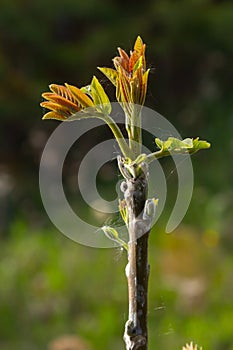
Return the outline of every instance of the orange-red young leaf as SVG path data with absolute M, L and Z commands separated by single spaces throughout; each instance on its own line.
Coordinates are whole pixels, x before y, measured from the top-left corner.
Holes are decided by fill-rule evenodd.
M 129 56 L 128 55 L 125 51 L 126 50 L 124 50 L 119 47 L 118 50 L 119 53 L 121 58 L 122 58 L 127 61 L 129 60 Z
M 59 113 L 52 111 L 47 113 L 43 116 L 42 120 L 43 118 L 43 120 L 48 119 L 53 119 L 63 121 L 67 119 L 67 117 L 63 116 Z
M 66 83 L 65 85 L 74 97 L 76 100 L 76 102 L 80 103 L 80 104 L 83 108 L 90 107 L 94 105 L 92 100 L 78 88 L 74 86 L 70 85 Z
M 78 110 L 75 110 L 71 111 L 70 108 L 68 108 L 62 105 L 49 101 L 45 101 L 40 104 L 42 107 L 49 109 L 62 115 L 66 117 L 68 117 L 77 111 Z
M 62 85 L 52 84 L 50 84 L 49 87 L 52 92 L 74 103 L 76 103 L 76 100 L 72 94 L 68 89 L 68 88 Z
M 139 59 L 138 55 L 137 55 L 136 51 L 133 51 L 130 57 L 129 64 L 129 72 L 132 72 L 135 65 Z
M 78 111 L 81 109 L 79 105 L 76 103 L 72 102 L 69 100 L 54 93 L 49 93 L 43 93 L 42 96 L 45 99 L 49 101 L 54 102 L 60 105 L 61 106 L 65 107 L 73 111 Z

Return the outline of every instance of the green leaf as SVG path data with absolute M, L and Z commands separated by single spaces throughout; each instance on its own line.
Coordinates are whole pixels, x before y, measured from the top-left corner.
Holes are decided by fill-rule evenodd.
M 118 75 L 117 71 L 111 68 L 99 67 L 98 68 L 111 82 L 115 87 L 116 85 L 116 83 Z
M 126 242 L 119 238 L 119 235 L 117 231 L 113 228 L 109 226 L 104 226 L 100 229 L 102 229 L 107 238 L 116 242 L 120 245 L 127 250 L 128 250 L 128 244 Z
M 158 147 L 164 151 L 170 151 L 168 152 L 174 151 L 172 152 L 176 151 L 185 150 L 193 147 L 193 143 L 192 139 L 188 138 L 183 140 L 176 139 L 178 138 L 169 137 L 167 140 L 163 141 L 157 138 L 156 137 L 155 141 Z
M 198 137 L 194 139 L 193 142 L 193 146 L 192 153 L 197 152 L 199 150 L 203 149 L 207 149 L 211 147 L 211 144 L 208 142 L 203 140 L 199 140 L 199 137 Z
M 163 141 L 158 138 L 155 138 L 156 146 L 157 144 L 158 148 L 162 149 L 163 147 Z
M 128 218 L 129 220 L 128 216 L 128 212 L 126 203 L 125 199 L 123 200 L 119 200 L 119 210 L 122 218 L 126 225 L 127 227 L 128 225 L 128 220 L 129 222 Z
M 79 89 L 81 90 L 81 91 L 87 95 L 90 95 L 88 96 L 92 97 L 91 92 L 91 88 L 90 84 L 85 86 Z
M 206 141 L 199 141 L 199 138 L 194 139 L 192 138 L 187 138 L 183 140 L 178 139 L 173 137 L 169 137 L 167 140 L 163 141 L 157 138 L 155 140 L 157 146 L 164 152 L 175 153 L 179 154 L 180 153 L 189 153 L 191 154 L 196 152 L 201 149 L 206 149 L 210 147 L 210 143 Z
M 104 114 L 109 115 L 111 112 L 111 105 L 109 99 L 102 86 L 99 82 L 97 78 L 94 75 L 91 84 L 91 94 L 95 105 L 97 110 L 104 113 Z

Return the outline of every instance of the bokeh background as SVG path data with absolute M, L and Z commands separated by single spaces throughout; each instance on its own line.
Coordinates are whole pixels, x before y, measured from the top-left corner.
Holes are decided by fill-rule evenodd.
M 88 84 L 93 74 L 97 75 L 111 95 L 112 91 L 108 81 L 97 71 L 96 66 L 110 66 L 118 45 L 129 51 L 139 33 L 147 44 L 147 60 L 151 70 L 148 96 L 146 104 L 168 118 L 183 136 L 198 136 L 211 142 L 213 147 L 192 157 L 195 174 L 195 187 L 190 207 L 181 225 L 171 234 L 164 234 L 166 220 L 174 203 L 177 182 L 175 168 L 171 160 L 163 161 L 169 192 L 166 210 L 153 230 L 150 239 L 150 258 L 151 268 L 149 306 L 150 349 L 181 349 L 182 345 L 191 340 L 209 350 L 233 350 L 233 219 L 232 215 L 233 199 L 232 135 L 233 131 L 232 55 L 233 5 L 231 1 L 218 0 L 160 0 L 139 2 L 126 0 L 75 0 L 57 1 L 0 0 L 0 111 L 1 117 L 0 140 L 0 348 L 6 350 L 46 350 L 50 341 L 66 334 L 76 335 L 88 342 L 91 349 L 123 349 L 122 333 L 127 316 L 127 292 L 124 271 L 127 256 L 118 249 L 94 249 L 72 242 L 55 229 L 47 217 L 40 199 L 38 184 L 38 172 L 41 153 L 48 137 L 59 124 L 55 121 L 42 122 L 41 92 L 46 91 L 50 82 L 59 83 L 67 82 L 80 86 Z M 98 137 L 106 134 L 104 129 L 94 135 L 84 137 L 74 149 L 66 168 L 67 193 L 72 197 L 75 175 L 73 164 Z M 100 188 L 106 197 L 112 198 L 112 186 L 116 180 L 113 164 L 108 164 L 99 176 Z M 61 341 L 56 350 L 64 349 Z

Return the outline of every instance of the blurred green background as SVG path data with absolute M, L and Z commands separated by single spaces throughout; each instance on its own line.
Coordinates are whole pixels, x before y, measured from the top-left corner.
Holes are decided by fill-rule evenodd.
M 96 66 L 109 66 L 118 46 L 129 50 L 139 33 L 147 44 L 147 61 L 151 71 L 148 96 L 146 104 L 168 118 L 183 136 L 198 136 L 211 142 L 213 147 L 192 157 L 195 174 L 195 187 L 190 207 L 181 225 L 170 236 L 164 233 L 165 222 L 174 203 L 177 182 L 174 165 L 170 160 L 163 162 L 167 179 L 169 196 L 165 211 L 150 236 L 150 258 L 151 268 L 149 306 L 150 349 L 179 349 L 188 341 L 193 341 L 210 350 L 233 350 L 233 229 L 233 183 L 232 179 L 233 131 L 232 55 L 233 5 L 231 1 L 185 0 L 181 1 L 163 0 L 138 2 L 117 0 L 75 0 L 57 1 L 0 0 L 0 111 L 1 117 L 0 142 L 0 350 L 33 350 L 46 349 L 51 340 L 65 334 L 76 334 L 88 341 L 92 349 L 123 349 L 122 333 L 127 316 L 127 292 L 124 271 L 127 256 L 118 249 L 105 250 L 85 247 L 71 241 L 56 230 L 47 217 L 40 198 L 38 184 L 38 172 L 41 153 L 48 137 L 59 123 L 53 121 L 42 122 L 41 92 L 46 91 L 50 82 L 59 83 L 67 82 L 80 86 L 88 84 L 95 73 L 108 91 L 112 92 L 108 82 L 97 70 Z M 74 171 L 71 161 L 79 156 L 75 148 L 66 170 L 67 187 L 72 197 Z M 100 184 L 107 197 L 115 180 L 114 170 L 109 176 L 100 178 Z M 79 145 L 79 149 L 86 150 L 91 140 L 87 136 Z

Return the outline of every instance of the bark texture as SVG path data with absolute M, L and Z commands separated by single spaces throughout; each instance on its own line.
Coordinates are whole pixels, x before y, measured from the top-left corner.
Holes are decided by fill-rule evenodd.
M 147 209 L 148 202 L 147 199 L 147 191 L 148 187 L 147 178 L 147 171 L 142 173 L 136 178 L 127 179 L 124 185 L 124 195 L 128 212 L 128 229 L 129 233 L 128 252 L 128 264 L 126 267 L 126 274 L 128 282 L 129 311 L 128 318 L 125 327 L 124 339 L 127 350 L 148 350 L 147 310 L 149 266 L 148 263 L 148 241 L 151 224 L 151 219 Z

